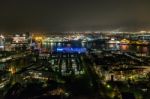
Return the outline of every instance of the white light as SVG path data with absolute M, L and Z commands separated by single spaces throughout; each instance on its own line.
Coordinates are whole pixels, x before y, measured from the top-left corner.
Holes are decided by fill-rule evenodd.
M 4 38 L 4 36 L 2 35 L 0 36 L 3 40 Z
M 140 33 L 146 33 L 146 31 L 140 31 Z
M 4 48 L 4 46 L 0 46 L 0 48 Z

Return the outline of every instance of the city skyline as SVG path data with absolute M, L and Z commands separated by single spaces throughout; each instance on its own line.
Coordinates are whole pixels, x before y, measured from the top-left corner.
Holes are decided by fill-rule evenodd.
M 140 0 L 2 0 L 0 3 L 0 99 L 149 99 L 150 95 L 150 18 L 150 1 Z

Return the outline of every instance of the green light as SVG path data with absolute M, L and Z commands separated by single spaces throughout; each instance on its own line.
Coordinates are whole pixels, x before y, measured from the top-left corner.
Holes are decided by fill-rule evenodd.
M 108 85 L 105 87 L 109 88 L 112 86 Z

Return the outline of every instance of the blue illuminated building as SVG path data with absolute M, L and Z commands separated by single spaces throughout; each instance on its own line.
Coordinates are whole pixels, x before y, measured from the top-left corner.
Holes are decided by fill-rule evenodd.
M 85 48 L 78 48 L 74 47 L 76 48 L 72 47 L 58 47 L 60 48 L 56 48 L 57 53 L 58 52 L 69 53 L 86 53 L 87 49 Z

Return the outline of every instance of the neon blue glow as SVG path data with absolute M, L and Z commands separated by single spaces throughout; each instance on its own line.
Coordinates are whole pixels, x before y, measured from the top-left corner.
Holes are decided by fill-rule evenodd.
M 63 49 L 59 48 L 57 48 L 57 51 L 63 51 Z
M 66 47 L 64 48 L 57 48 L 56 51 L 59 52 L 61 52 L 72 53 L 76 52 L 81 53 L 85 53 L 87 51 L 86 48 L 74 48 Z

